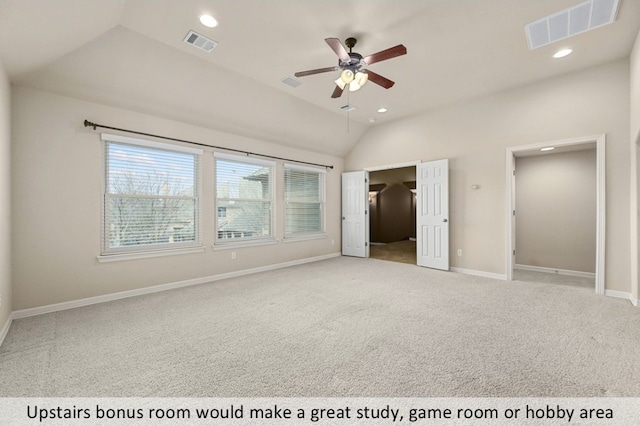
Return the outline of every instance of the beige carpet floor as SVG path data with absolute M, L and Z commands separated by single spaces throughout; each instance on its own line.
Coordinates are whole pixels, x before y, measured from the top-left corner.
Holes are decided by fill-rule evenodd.
M 341 257 L 321 262 L 33 317 L 14 321 L 0 350 L 0 396 L 178 396 L 182 397 L 267 396 L 396 396 L 400 397 L 477 396 L 640 396 L 640 310 L 625 300 L 596 296 L 591 289 L 531 282 L 506 282 L 378 260 Z

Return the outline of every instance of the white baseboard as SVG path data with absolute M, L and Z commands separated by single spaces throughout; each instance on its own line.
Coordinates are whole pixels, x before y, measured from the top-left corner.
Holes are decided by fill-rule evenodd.
M 500 274 L 487 272 L 483 271 L 469 269 L 454 267 L 450 267 L 450 271 L 470 275 L 483 277 L 506 281 L 507 278 L 505 274 Z
M 513 267 L 518 270 L 522 270 L 547 273 L 563 275 L 572 276 L 595 279 L 595 273 L 584 272 L 562 269 L 543 267 L 517 264 Z
M 291 261 L 238 271 L 164 284 L 133 290 L 82 299 L 15 311 L 12 313 L 12 319 L 17 319 L 86 306 L 101 303 L 132 297 L 191 286 L 226 279 L 279 269 L 309 263 L 325 260 L 332 258 L 341 256 L 341 253 L 333 253 L 331 254 Z
M 632 305 L 633 304 L 633 300 L 631 296 L 631 294 L 632 293 L 615 290 L 611 290 L 605 289 L 605 296 L 606 296 L 625 299 L 631 301 Z
M 4 325 L 0 331 L 0 346 L 2 346 L 2 344 L 8 332 L 12 322 L 13 315 L 10 315 L 7 319 Z
M 630 299 L 632 304 L 637 307 L 639 306 L 638 303 L 638 299 L 634 299 L 632 298 Z

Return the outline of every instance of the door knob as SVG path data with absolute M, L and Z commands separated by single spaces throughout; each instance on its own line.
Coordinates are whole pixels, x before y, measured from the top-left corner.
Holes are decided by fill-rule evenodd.
M 443 222 L 448 222 L 448 219 L 444 218 L 446 219 L 443 219 Z

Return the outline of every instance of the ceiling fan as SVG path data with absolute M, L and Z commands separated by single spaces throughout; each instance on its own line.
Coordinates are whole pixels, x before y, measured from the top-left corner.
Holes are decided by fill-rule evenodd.
M 356 45 L 357 40 L 352 37 L 345 39 L 345 44 L 349 49 L 349 53 L 345 48 L 338 38 L 326 38 L 325 41 L 339 57 L 338 65 L 333 67 L 329 67 L 297 72 L 293 75 L 300 77 L 333 71 L 342 70 L 340 77 L 335 81 L 336 87 L 331 97 L 334 98 L 339 98 L 346 87 L 350 91 L 358 90 L 369 80 L 388 90 L 395 84 L 393 81 L 363 67 L 406 54 L 407 50 L 405 46 L 401 44 L 384 50 L 365 57 L 356 52 L 352 52 L 352 48 Z

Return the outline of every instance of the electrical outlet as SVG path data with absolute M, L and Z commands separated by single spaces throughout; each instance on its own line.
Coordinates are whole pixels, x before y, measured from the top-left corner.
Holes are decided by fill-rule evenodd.
M 236 252 L 231 252 L 231 259 L 234 260 L 236 259 Z
M 460 257 L 462 256 L 462 249 L 457 249 L 457 256 Z

